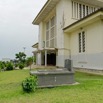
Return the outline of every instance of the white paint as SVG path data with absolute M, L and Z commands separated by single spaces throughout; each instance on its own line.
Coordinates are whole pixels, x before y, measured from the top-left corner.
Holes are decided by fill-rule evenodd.
M 70 34 L 69 33 L 70 37 L 70 42 L 71 54 L 73 62 L 73 66 L 75 67 L 84 68 L 100 69 L 102 68 L 103 70 L 103 62 L 102 64 L 103 60 L 103 37 L 102 32 L 103 34 L 102 30 L 103 32 L 102 26 L 103 28 L 103 24 L 101 20 L 99 20 L 95 22 L 84 27 L 83 26 L 83 30 L 85 30 L 86 34 L 86 43 L 85 41 L 86 45 L 85 43 L 86 47 L 86 52 L 84 53 L 79 53 L 78 50 L 79 52 L 78 47 L 78 34 L 80 30 L 76 30 L 76 31 Z

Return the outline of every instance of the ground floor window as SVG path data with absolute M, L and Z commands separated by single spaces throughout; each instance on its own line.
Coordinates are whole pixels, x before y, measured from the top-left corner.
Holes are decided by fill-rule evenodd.
M 79 43 L 79 53 L 85 52 L 85 41 L 86 43 L 85 36 L 85 31 L 81 31 L 83 32 L 79 32 L 78 37 L 79 41 L 78 39 Z

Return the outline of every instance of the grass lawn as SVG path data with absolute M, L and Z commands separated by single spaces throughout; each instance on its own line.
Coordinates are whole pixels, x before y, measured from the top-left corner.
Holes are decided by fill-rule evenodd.
M 67 86 L 51 88 L 52 89 L 47 88 L 43 89 L 39 89 L 34 93 L 32 93 L 28 94 L 23 92 L 21 87 L 21 83 L 23 79 L 29 76 L 29 70 L 12 70 L 14 71 L 0 72 L 0 103 L 103 103 L 103 76 L 89 74 L 76 72 L 78 73 L 75 74 L 76 81 L 80 83 L 79 85 Z

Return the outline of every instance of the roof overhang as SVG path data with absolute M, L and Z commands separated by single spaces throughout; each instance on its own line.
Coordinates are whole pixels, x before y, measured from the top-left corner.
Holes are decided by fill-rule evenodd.
M 37 43 L 32 46 L 34 48 L 38 48 L 38 43 Z
M 63 29 L 65 33 L 70 33 L 78 29 L 84 28 L 83 27 L 88 25 L 98 20 L 102 20 L 103 18 L 103 8 L 102 8 L 93 13 L 87 16 L 82 19 L 81 19 L 76 22 L 75 22 L 72 24 Z
M 45 4 L 36 17 L 33 21 L 32 24 L 37 25 L 39 25 L 40 22 L 45 19 L 49 12 L 51 12 L 51 11 L 56 5 L 60 0 L 47 0 L 47 2 Z M 103 7 L 103 0 L 77 0 L 75 1 L 84 2 L 85 3 L 94 5 L 99 7 Z
M 45 19 L 48 14 L 56 5 L 60 0 L 48 0 L 43 7 L 36 17 L 33 21 L 32 24 L 36 25 L 40 25 L 38 24 Z

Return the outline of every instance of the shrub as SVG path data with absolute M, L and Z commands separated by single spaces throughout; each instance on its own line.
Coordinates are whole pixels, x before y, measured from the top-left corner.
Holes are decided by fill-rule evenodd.
M 15 67 L 18 67 L 18 64 L 16 62 Z
M 22 85 L 23 91 L 28 92 L 28 93 L 31 92 L 35 91 L 37 87 L 37 76 L 31 76 L 27 78 L 22 82 Z
M 6 65 L 6 70 L 13 70 L 13 66 L 12 63 L 8 62 Z
M 0 62 L 0 70 L 4 70 L 5 66 L 5 63 L 4 62 Z
M 24 64 L 22 63 L 20 63 L 19 66 L 20 69 L 23 69 L 24 68 Z

